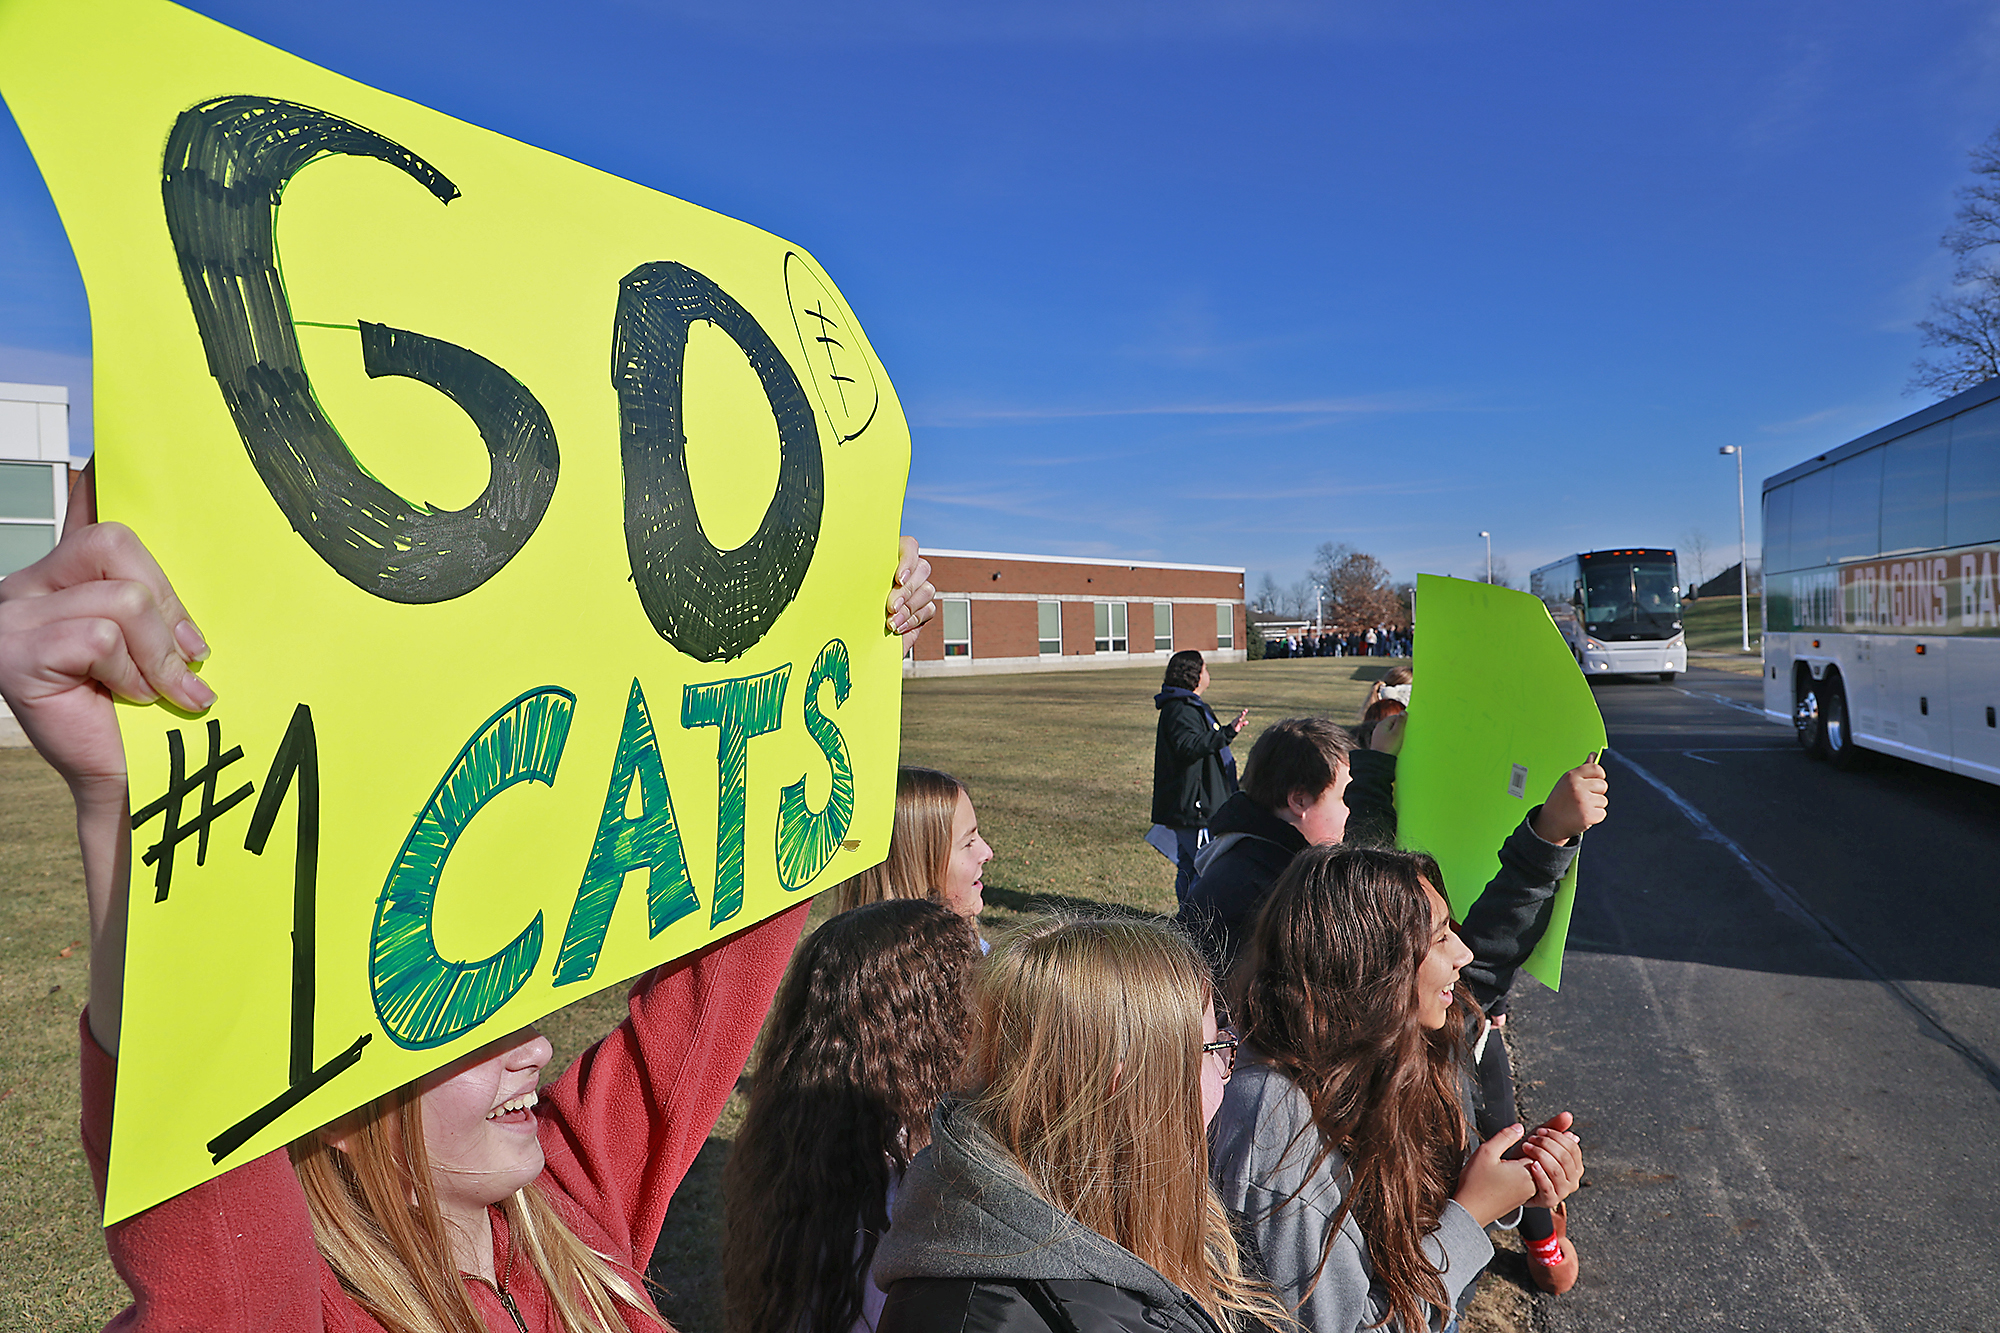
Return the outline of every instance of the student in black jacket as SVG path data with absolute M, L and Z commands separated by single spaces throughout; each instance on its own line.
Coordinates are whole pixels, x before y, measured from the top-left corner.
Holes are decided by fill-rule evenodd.
M 1388 805 L 1393 779 L 1393 755 L 1356 750 L 1349 730 L 1323 717 L 1282 719 L 1264 731 L 1251 751 L 1244 786 L 1223 805 L 1209 824 L 1209 840 L 1196 856 L 1197 879 L 1183 900 L 1178 919 L 1216 966 L 1219 976 L 1227 977 L 1258 909 L 1275 881 L 1296 854 L 1311 845 L 1330 845 L 1388 826 L 1393 833 L 1393 811 Z
M 1199 651 L 1183 650 L 1170 659 L 1155 703 L 1160 715 L 1157 724 L 1152 822 L 1173 831 L 1178 854 L 1175 890 L 1177 901 L 1183 897 L 1195 876 L 1194 861 L 1206 825 L 1237 788 L 1236 764 L 1228 746 L 1246 723 L 1250 710 L 1242 709 L 1231 724 L 1222 725 L 1203 697 L 1211 678 Z

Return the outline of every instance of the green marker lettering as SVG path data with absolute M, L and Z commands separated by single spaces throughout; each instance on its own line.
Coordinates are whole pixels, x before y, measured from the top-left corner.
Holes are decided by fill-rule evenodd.
M 463 830 L 493 796 L 528 779 L 553 785 L 569 728 L 576 696 L 558 687 L 543 687 L 520 696 L 486 720 L 463 747 L 428 800 L 396 858 L 379 898 L 370 941 L 370 982 L 376 1014 L 392 1041 L 407 1049 L 426 1049 L 443 1044 L 473 1029 L 497 1012 L 524 984 L 539 958 L 544 927 L 540 911 L 510 944 L 486 959 L 470 962 L 447 961 L 438 955 L 432 924 L 437 889 L 444 865 Z
M 597 833 L 559 951 L 552 984 L 561 986 L 583 981 L 592 975 L 626 874 L 643 867 L 648 870 L 647 893 L 650 936 L 654 936 L 699 906 L 690 875 L 654 730 L 639 681 L 634 679 Z M 624 815 L 635 776 L 639 784 L 642 812 L 636 819 Z
M 791 667 L 787 664 L 762 675 L 684 686 L 682 726 L 688 729 L 705 726 L 718 727 L 718 814 L 716 878 L 711 915 L 711 927 L 736 915 L 741 910 L 744 886 L 748 738 L 776 731 L 781 726 L 783 701 Z
M 836 707 L 845 704 L 850 691 L 850 658 L 845 643 L 835 638 L 822 649 L 808 676 L 803 702 L 805 727 L 822 752 L 831 770 L 831 788 L 824 808 L 816 812 L 807 806 L 805 777 L 781 790 L 775 851 L 779 881 L 788 892 L 803 889 L 829 863 L 851 824 L 855 799 L 854 776 L 847 748 L 836 724 L 819 709 L 819 691 L 822 684 L 832 683 Z

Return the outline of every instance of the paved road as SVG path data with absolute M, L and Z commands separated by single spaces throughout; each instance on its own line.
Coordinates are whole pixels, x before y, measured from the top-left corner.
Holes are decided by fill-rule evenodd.
M 2000 1330 L 2000 788 L 1885 759 L 1862 773 L 1837 773 L 1802 754 L 1787 729 L 1762 719 L 1757 678 L 1696 669 L 1675 684 L 1593 681 L 1610 733 L 1613 818 L 1588 838 L 1562 993 L 1523 980 L 1514 997 L 1525 1111 L 1575 1110 L 1587 1143 L 1590 1185 L 1572 1203 L 1584 1281 L 1567 1297 L 1538 1301 L 1537 1325 L 1550 1330 Z

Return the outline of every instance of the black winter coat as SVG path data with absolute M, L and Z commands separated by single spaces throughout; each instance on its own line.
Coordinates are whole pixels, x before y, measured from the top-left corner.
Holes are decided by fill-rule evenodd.
M 1158 713 L 1151 822 L 1173 828 L 1204 828 L 1237 788 L 1232 763 L 1225 765 L 1222 753 L 1237 734 L 1234 728 L 1216 720 L 1198 694 L 1182 689 L 1163 689 L 1155 698 Z
M 1177 920 L 1197 941 L 1221 978 L 1227 979 L 1257 914 L 1276 879 L 1308 844 L 1296 828 L 1240 791 L 1225 803 L 1208 825 L 1211 840 L 1196 857 L 1198 876 L 1179 912 Z M 1351 778 L 1343 799 L 1349 811 L 1343 842 L 1394 845 L 1395 814 L 1392 802 L 1395 755 L 1358 749 L 1348 756 Z
M 1180 907 L 1176 920 L 1196 941 L 1221 978 L 1228 978 L 1255 916 L 1276 879 L 1308 843 L 1295 826 L 1284 821 L 1240 790 L 1221 807 L 1209 825 L 1210 841 L 1196 856 L 1198 876 Z

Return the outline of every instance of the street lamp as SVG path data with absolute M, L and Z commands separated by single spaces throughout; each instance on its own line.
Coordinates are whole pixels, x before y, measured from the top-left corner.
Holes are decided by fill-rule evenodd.
M 1743 449 L 1737 446 L 1720 446 L 1717 452 L 1722 455 L 1732 455 L 1736 458 L 1737 470 L 1739 510 L 1739 584 L 1741 608 L 1742 650 L 1747 654 L 1750 650 L 1747 613 L 1747 529 L 1745 515 L 1743 472 Z
M 1477 535 L 1486 540 L 1486 560 L 1487 572 L 1486 583 L 1491 586 L 1493 580 L 1493 573 L 1491 543 L 1491 535 L 1489 531 L 1480 531 Z

